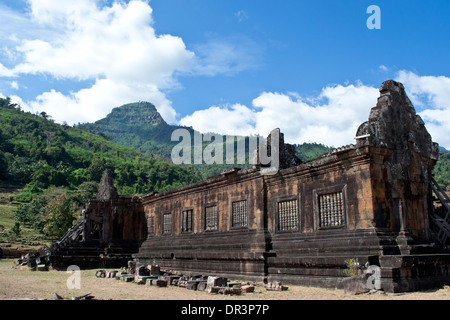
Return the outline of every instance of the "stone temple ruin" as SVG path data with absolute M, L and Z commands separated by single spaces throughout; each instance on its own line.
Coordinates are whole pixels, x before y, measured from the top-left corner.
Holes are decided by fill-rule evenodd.
M 119 196 L 113 185 L 111 172 L 105 171 L 97 199 L 90 201 L 77 224 L 57 243 L 52 246 L 50 259 L 54 267 L 62 268 L 72 264 L 88 268 L 126 266 L 131 259 L 136 265 L 157 265 L 163 268 L 187 273 L 224 276 L 230 278 L 267 282 L 280 281 L 287 283 L 321 287 L 342 288 L 348 266 L 346 261 L 352 259 L 362 266 L 377 268 L 378 287 L 388 292 L 407 292 L 437 287 L 450 283 L 450 250 L 447 238 L 450 234 L 448 199 L 442 195 L 432 176 L 432 170 L 438 158 L 438 145 L 434 143 L 406 94 L 402 84 L 391 80 L 383 83 L 376 106 L 371 109 L 368 120 L 360 125 L 356 133 L 355 144 L 342 147 L 308 162 L 302 162 L 292 153 L 292 147 L 284 143 L 280 133 L 280 171 L 274 175 L 262 175 L 260 166 L 244 170 L 234 169 L 195 184 L 159 193 L 153 193 L 138 197 Z M 440 199 L 440 210 L 435 209 L 433 203 Z

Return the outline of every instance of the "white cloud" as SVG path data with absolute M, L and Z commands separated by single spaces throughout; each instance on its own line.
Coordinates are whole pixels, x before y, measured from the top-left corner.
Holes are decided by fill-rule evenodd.
M 246 36 L 239 35 L 235 36 L 222 38 L 213 37 L 205 42 L 194 46 L 194 50 L 196 54 L 192 67 L 191 74 L 198 75 L 214 76 L 219 74 L 232 76 L 245 70 L 258 68 L 262 61 L 262 54 L 264 50 L 262 46 Z
M 219 106 L 213 106 L 207 109 L 195 111 L 192 115 L 189 115 L 180 120 L 180 125 L 187 126 L 192 126 L 197 130 L 203 133 L 213 132 L 214 133 L 236 135 L 248 135 L 257 132 L 253 126 L 254 110 L 240 104 L 234 104 L 236 105 L 217 107 Z
M 52 89 L 38 95 L 35 100 L 26 102 L 31 112 L 44 111 L 51 115 L 55 121 L 73 123 L 97 120 L 107 115 L 112 108 L 122 104 L 140 100 L 152 102 L 168 123 L 176 123 L 177 114 L 170 101 L 166 97 L 163 91 L 179 87 L 176 76 L 180 73 L 205 76 L 226 75 L 234 75 L 244 70 L 256 67 L 261 59 L 261 48 L 247 37 L 239 36 L 223 39 L 211 37 L 207 42 L 194 46 L 196 53 L 187 49 L 182 39 L 171 35 L 157 35 L 153 27 L 152 9 L 145 0 L 117 1 L 105 6 L 106 1 L 96 0 L 63 1 L 59 0 L 28 0 L 28 15 L 7 10 L 5 14 L 14 23 L 14 35 L 0 32 L 1 39 L 8 37 L 12 39 L 2 48 L 3 57 L 2 62 L 6 60 L 8 67 L 0 62 L 0 76 L 12 78 L 30 75 L 49 75 L 54 78 L 74 81 L 89 80 L 93 85 L 68 94 Z
M 10 83 L 10 87 L 13 89 L 18 90 L 19 88 L 18 82 L 16 81 L 11 81 Z
M 331 146 L 339 146 L 354 143 L 354 136 L 359 125 L 367 119 L 371 108 L 375 105 L 379 93 L 377 88 L 357 84 L 344 86 L 340 85 L 324 87 L 318 96 L 310 98 L 303 98 L 297 94 L 286 94 L 270 92 L 265 92 L 254 99 L 251 108 L 239 105 L 219 107 L 215 106 L 208 109 L 197 111 L 181 120 L 181 124 L 192 127 L 202 132 L 212 131 L 224 134 L 237 135 L 244 135 L 259 134 L 265 136 L 274 128 L 279 128 L 285 135 L 286 143 L 301 143 L 311 141 L 325 144 Z
M 244 21 L 248 19 L 248 13 L 244 10 L 240 10 L 234 13 L 235 16 L 238 20 L 240 22 Z
M 450 78 L 443 76 L 420 76 L 413 72 L 402 70 L 396 75 L 396 80 L 404 84 L 406 92 L 414 105 L 418 113 L 424 120 L 427 129 L 434 140 L 447 149 L 450 149 Z
M 72 123 L 96 120 L 105 116 L 112 108 L 124 103 L 141 100 L 152 101 L 167 122 L 172 123 L 176 122 L 176 113 L 162 91 L 177 85 L 175 73 L 188 70 L 192 67 L 193 53 L 187 50 L 181 38 L 169 35 L 157 35 L 152 26 L 152 10 L 148 3 L 141 1 L 131 1 L 127 3 L 114 3 L 110 6 L 100 7 L 100 1 L 85 0 L 76 2 L 55 0 L 29 0 L 31 11 L 29 21 L 40 26 L 46 25 L 56 32 L 52 38 L 24 38 L 15 48 L 16 53 L 23 59 L 10 69 L 0 64 L 0 74 L 4 76 L 15 76 L 31 74 L 48 74 L 56 78 L 78 80 L 94 79 L 95 83 L 90 87 L 65 95 L 54 90 L 42 93 L 29 106 L 35 111 L 45 111 L 59 122 L 66 121 Z
M 301 143 L 311 141 L 335 147 L 352 143 L 358 126 L 368 118 L 371 108 L 376 105 L 379 94 L 378 88 L 367 86 L 358 82 L 354 85 L 350 84 L 342 85 L 330 85 L 322 89 L 318 96 L 308 97 L 303 97 L 294 92 L 285 93 L 269 92 L 264 92 L 254 99 L 250 108 L 239 104 L 228 106 L 214 106 L 204 110 L 199 110 L 181 120 L 182 125 L 190 126 L 202 132 L 217 132 L 222 134 L 239 135 L 259 134 L 265 136 L 274 128 L 279 128 L 285 135 L 285 140 L 289 143 Z M 450 150 L 450 78 L 442 76 L 421 76 L 409 71 L 399 71 L 395 80 L 403 83 L 408 94 L 418 114 L 422 117 L 433 140 L 446 148 Z

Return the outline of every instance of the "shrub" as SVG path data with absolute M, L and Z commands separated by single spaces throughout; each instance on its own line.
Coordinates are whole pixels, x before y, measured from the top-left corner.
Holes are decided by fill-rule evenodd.
M 352 258 L 344 261 L 346 263 L 347 267 L 345 271 L 344 271 L 347 276 L 349 276 L 349 277 L 358 275 L 359 268 L 359 264 L 356 258 Z

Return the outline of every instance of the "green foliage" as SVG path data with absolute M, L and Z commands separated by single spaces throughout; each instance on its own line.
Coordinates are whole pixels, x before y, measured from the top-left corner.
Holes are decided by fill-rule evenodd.
M 345 274 L 350 277 L 358 275 L 359 267 L 359 265 L 357 259 L 353 258 L 349 259 L 347 259 L 343 262 L 345 262 L 347 267 L 344 271 Z
M 311 160 L 331 151 L 333 149 L 322 144 L 314 143 L 304 143 L 300 145 L 295 145 L 296 155 L 303 161 L 307 161 Z
M 10 97 L 6 97 L 5 99 L 1 98 L 0 99 L 0 108 L 9 109 L 15 109 L 17 106 L 17 104 L 15 104 L 11 103 L 11 101 Z
M 5 155 L 4 154 L 1 150 L 0 153 L 0 180 L 6 180 L 7 176 L 7 170 L 8 168 Z M 0 139 L 1 141 L 1 136 Z
M 73 225 L 74 221 L 78 218 L 78 209 L 76 205 L 73 200 L 66 194 L 58 195 L 50 200 L 45 207 L 45 213 L 42 218 L 43 226 L 43 233 L 48 236 L 52 238 L 59 238 L 63 236 Z
M 44 209 L 47 203 L 47 197 L 41 195 L 39 196 L 34 196 L 32 200 L 28 203 L 23 204 L 18 207 L 15 213 L 15 220 L 23 223 L 30 226 L 36 230 L 42 230 L 43 227 L 41 222 L 41 218 L 43 215 Z
M 121 194 L 133 195 L 168 189 L 177 186 L 199 181 L 195 171 L 169 164 L 156 162 L 152 156 L 145 156 L 140 152 L 125 146 L 118 145 L 106 139 L 106 134 L 97 134 L 80 128 L 56 124 L 47 113 L 33 114 L 22 111 L 19 106 L 11 104 L 10 98 L 0 99 L 0 180 L 25 186 L 16 199 L 22 203 L 15 212 L 15 220 L 51 237 L 56 237 L 65 232 L 74 220 L 80 206 L 85 205 L 89 200 L 95 197 L 100 179 L 105 169 L 109 168 L 116 173 L 116 186 Z
M 89 180 L 88 169 L 83 168 L 79 168 L 72 171 L 67 178 L 68 183 L 73 186 L 76 187 L 77 187 L 83 183 L 88 181 Z
M 76 190 L 72 191 L 65 188 L 59 188 L 53 187 L 43 191 L 40 195 L 35 195 L 30 202 L 21 204 L 17 209 L 15 213 L 15 219 L 16 221 L 27 225 L 47 236 L 52 238 L 56 238 L 60 237 L 71 227 L 78 217 L 79 208 L 87 203 L 90 199 L 94 198 L 98 188 L 98 183 L 92 182 L 83 182 Z
M 159 182 L 159 186 L 155 188 L 156 181 L 150 182 L 144 170 L 149 169 L 156 163 L 153 157 L 148 157 L 133 149 L 115 144 L 96 134 L 79 128 L 55 124 L 49 115 L 43 113 L 36 115 L 22 111 L 11 105 L 9 99 L 0 99 L 0 143 L 0 159 L 4 159 L 0 168 L 0 179 L 16 183 L 31 184 L 39 188 L 46 189 L 52 186 L 62 186 L 75 189 L 84 182 L 91 181 L 99 181 L 105 169 L 109 168 L 118 173 L 117 188 L 136 193 L 145 193 L 172 185 L 177 178 L 181 184 L 199 180 L 194 171 L 172 167 L 173 174 Z M 137 112 L 130 116 L 118 117 L 117 122 L 133 127 L 134 117 L 143 115 Z M 145 114 L 149 122 L 165 123 L 156 111 L 153 115 Z
M 16 197 L 16 200 L 20 202 L 28 202 L 32 201 L 33 197 L 43 192 L 41 191 L 44 191 L 33 183 L 30 183 L 26 185 Z
M 435 179 L 441 187 L 445 190 L 450 184 L 450 153 L 448 152 L 441 152 L 440 154 L 440 158 L 435 167 L 433 171 L 433 174 Z
M 79 207 L 83 206 L 83 205 L 87 204 L 90 199 L 94 199 L 98 190 L 99 183 L 92 181 L 88 181 L 80 184 L 76 190 L 72 191 L 71 196 L 72 201 Z
M 95 157 L 96 158 L 93 158 L 87 170 L 87 174 L 88 180 L 96 181 L 100 181 L 100 180 L 105 169 L 109 168 L 113 165 L 107 161 L 103 158 L 99 158 Z
M 10 240 L 14 240 L 18 238 L 19 237 L 21 233 L 20 224 L 19 222 L 15 222 L 14 226 L 10 229 L 8 233 L 8 237 Z

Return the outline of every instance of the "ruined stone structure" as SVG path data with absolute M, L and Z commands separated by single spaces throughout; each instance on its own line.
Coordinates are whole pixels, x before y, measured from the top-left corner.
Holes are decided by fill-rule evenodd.
M 433 212 L 431 186 L 432 170 L 438 158 L 438 145 L 432 141 L 421 119 L 416 113 L 401 84 L 393 81 L 385 81 L 381 87 L 377 104 L 370 112 L 368 120 L 357 129 L 355 144 L 335 149 L 330 153 L 304 163 L 294 156 L 292 147 L 284 143 L 280 134 L 280 169 L 276 175 L 263 175 L 259 165 L 247 170 L 234 169 L 195 184 L 160 193 L 152 193 L 139 198 L 124 198 L 110 192 L 103 199 L 91 201 L 83 216 L 83 236 L 79 243 L 94 241 L 95 235 L 100 235 L 101 242 L 109 245 L 129 240 L 138 245 L 135 251 L 129 250 L 137 264 L 158 265 L 162 268 L 197 274 L 208 274 L 260 281 L 274 281 L 323 287 L 339 287 L 346 276 L 347 260 L 352 258 L 360 264 L 379 266 L 381 288 L 390 292 L 412 291 L 439 286 L 450 282 L 450 252 L 444 243 L 438 243 L 432 228 L 430 216 Z
M 109 267 L 119 267 L 126 266 L 128 260 L 132 259 L 132 254 L 137 253 L 140 245 L 146 235 L 146 223 L 141 202 L 138 197 L 119 196 L 113 182 L 111 170 L 106 170 L 102 177 L 96 199 L 91 200 L 86 208 L 82 209 L 80 220 L 66 235 L 51 247 L 51 263 L 56 268 L 63 268 L 73 264 L 86 268 Z

